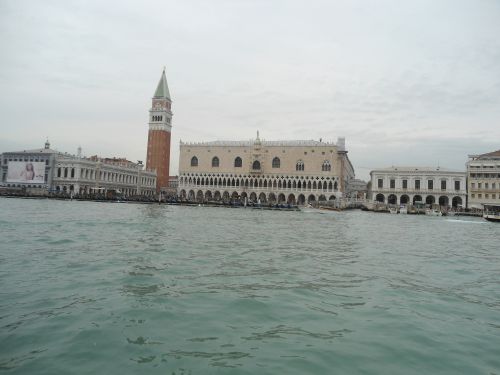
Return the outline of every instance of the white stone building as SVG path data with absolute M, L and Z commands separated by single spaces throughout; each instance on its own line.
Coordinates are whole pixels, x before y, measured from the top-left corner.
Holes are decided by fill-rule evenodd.
M 465 207 L 467 194 L 466 189 L 466 179 L 465 172 L 455 171 L 438 167 L 434 168 L 424 167 L 394 167 L 377 169 L 370 172 L 371 180 L 371 190 L 369 194 L 370 198 L 373 202 L 379 202 L 396 205 L 403 204 L 413 204 L 416 202 L 422 202 L 428 205 L 432 204 L 436 204 L 447 207 L 451 206 L 456 207 L 461 206 Z
M 181 199 L 201 201 L 218 201 L 245 200 L 264 203 L 285 203 L 302 204 L 311 201 L 340 199 L 346 191 L 346 186 L 354 177 L 354 170 L 347 155 L 344 138 L 339 138 L 337 143 L 308 140 L 300 141 L 261 141 L 257 133 L 257 139 L 249 141 L 222 141 L 180 144 L 179 179 L 178 193 Z
M 76 194 L 84 194 L 97 193 L 106 194 L 110 192 L 121 195 L 128 196 L 135 196 L 139 195 L 154 196 L 156 193 L 156 172 L 144 170 L 143 164 L 133 163 L 124 159 L 91 157 L 87 158 L 66 154 L 60 154 L 56 158 L 52 183 L 52 192 L 64 192 Z
M 468 191 L 468 208 L 483 208 L 483 204 L 491 204 L 500 205 L 500 149 L 494 152 L 478 155 L 469 155 L 469 159 L 467 163 Z
M 33 195 L 47 195 L 51 193 L 83 194 L 92 193 L 98 193 L 105 194 L 111 191 L 124 196 L 143 195 L 151 196 L 155 194 L 156 172 L 144 170 L 142 164 L 133 163 L 124 159 L 91 157 L 87 158 L 57 151 L 50 148 L 50 144 L 47 140 L 44 148 L 39 149 L 8 152 L 3 153 L 1 157 L 1 176 L 0 186 L 6 189 L 15 189 Z

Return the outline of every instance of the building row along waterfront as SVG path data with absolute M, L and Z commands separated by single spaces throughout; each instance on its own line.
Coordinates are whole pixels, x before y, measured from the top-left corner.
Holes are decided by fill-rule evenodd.
M 473 208 L 483 208 L 484 204 L 500 205 L 500 150 L 479 155 L 469 155 L 469 159 L 467 163 L 468 197 L 468 207 Z
M 258 132 L 256 139 L 248 141 L 221 141 L 194 143 L 180 143 L 178 193 L 181 198 L 199 201 L 216 201 L 245 200 L 264 203 L 280 203 L 303 204 L 307 202 L 334 200 L 341 198 L 345 195 L 350 181 L 354 179 L 354 169 L 347 155 L 344 138 L 339 138 L 336 143 L 310 140 L 286 141 L 261 141 Z
M 81 156 L 81 148 L 77 156 L 51 149 L 48 140 L 44 148 L 38 149 L 6 152 L 1 155 L 1 178 L 0 187 L 14 189 L 21 189 L 27 193 L 35 195 L 46 195 L 50 193 L 65 193 L 69 195 L 82 194 L 107 194 L 111 192 L 125 196 L 141 195 L 152 196 L 156 193 L 156 171 L 145 171 L 142 163 L 134 163 L 123 158 L 102 158 L 95 156 L 87 158 Z
M 428 205 L 435 204 L 446 207 L 465 207 L 467 195 L 466 184 L 466 174 L 463 172 L 437 167 L 433 168 L 425 167 L 408 167 L 394 166 L 389 168 L 376 169 L 370 172 L 371 179 L 370 184 L 370 192 L 369 196 L 372 201 L 394 205 L 401 205 L 414 204 L 418 202 L 424 203 Z

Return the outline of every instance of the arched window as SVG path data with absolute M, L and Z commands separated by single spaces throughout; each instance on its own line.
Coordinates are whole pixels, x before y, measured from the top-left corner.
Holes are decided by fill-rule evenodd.
M 212 167 L 219 167 L 219 158 L 216 156 L 212 158 Z
M 236 157 L 234 161 L 234 167 L 242 167 L 242 159 L 240 157 Z
M 304 171 L 304 162 L 302 160 L 298 160 L 300 161 L 297 161 L 296 166 L 296 171 Z
M 322 171 L 331 171 L 331 165 L 329 161 L 327 160 L 325 160 L 322 165 Z
M 64 178 L 67 178 L 68 176 L 68 168 L 64 168 Z
M 261 168 L 260 162 L 257 160 L 254 161 L 252 166 L 253 170 L 260 170 Z
M 59 167 L 57 171 L 57 177 L 61 177 L 61 168 Z
M 191 159 L 191 167 L 197 167 L 198 165 L 198 158 L 195 156 L 194 155 Z
M 274 157 L 276 158 L 273 158 L 272 163 L 272 168 L 280 168 L 280 159 L 278 157 Z
M 71 178 L 74 178 L 75 176 L 75 170 L 73 167 L 71 170 Z

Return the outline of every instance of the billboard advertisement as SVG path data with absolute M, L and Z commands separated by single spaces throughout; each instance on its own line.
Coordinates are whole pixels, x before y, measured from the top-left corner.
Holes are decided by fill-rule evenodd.
M 45 162 L 37 162 L 15 161 L 9 161 L 8 167 L 7 178 L 7 183 L 21 183 L 42 184 L 44 183 L 45 169 Z

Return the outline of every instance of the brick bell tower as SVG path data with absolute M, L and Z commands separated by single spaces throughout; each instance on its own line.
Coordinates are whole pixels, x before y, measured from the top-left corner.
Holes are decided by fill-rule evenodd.
M 164 69 L 152 100 L 152 107 L 149 111 L 149 126 L 147 156 L 146 169 L 151 170 L 156 170 L 157 174 L 157 179 L 156 192 L 160 193 L 161 189 L 168 187 L 169 175 L 170 152 L 172 115 L 171 108 L 171 100 Z

